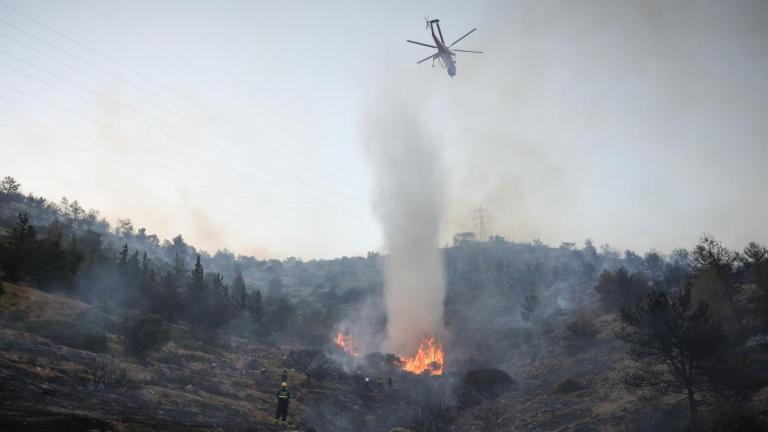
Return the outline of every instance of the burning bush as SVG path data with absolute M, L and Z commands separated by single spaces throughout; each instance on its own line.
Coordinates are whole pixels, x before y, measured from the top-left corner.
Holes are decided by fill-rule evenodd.
M 344 332 L 337 332 L 334 342 L 338 348 L 347 354 L 354 357 L 358 357 L 359 355 L 356 348 L 355 343 L 354 333 Z
M 409 372 L 417 374 L 438 375 L 443 375 L 444 360 L 445 354 L 444 349 L 444 345 L 436 341 L 434 336 L 429 338 L 422 338 L 417 352 L 415 356 L 410 358 L 403 358 L 403 369 Z
M 477 403 L 487 399 L 492 399 L 497 397 L 509 390 L 515 385 L 515 381 L 504 371 L 492 368 L 490 369 L 473 369 L 466 372 L 459 389 L 459 400 L 465 406 Z

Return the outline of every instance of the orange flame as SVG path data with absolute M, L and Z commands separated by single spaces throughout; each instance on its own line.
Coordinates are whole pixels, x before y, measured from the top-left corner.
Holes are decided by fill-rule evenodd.
M 348 354 L 354 357 L 358 357 L 359 355 L 356 351 L 355 346 L 354 335 L 349 335 L 338 331 L 336 337 L 334 341 L 338 347 Z
M 442 375 L 444 366 L 444 348 L 443 344 L 437 343 L 435 337 L 425 338 L 421 339 L 419 348 L 415 356 L 411 358 L 403 358 L 404 364 L 403 369 L 412 373 L 419 374 L 423 373 L 431 375 Z

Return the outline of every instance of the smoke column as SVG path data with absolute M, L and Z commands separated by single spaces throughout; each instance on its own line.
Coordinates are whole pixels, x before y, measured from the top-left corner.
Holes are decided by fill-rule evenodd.
M 441 155 L 435 143 L 424 129 L 419 114 L 410 108 L 416 104 L 402 97 L 387 95 L 377 100 L 377 108 L 370 112 L 364 125 L 364 136 L 375 173 L 376 196 L 375 211 L 382 225 L 387 253 L 385 284 L 385 297 L 388 322 L 388 336 L 381 349 L 403 355 L 414 355 L 419 339 L 426 335 L 443 335 L 444 272 L 439 247 L 439 232 L 443 206 L 443 176 Z

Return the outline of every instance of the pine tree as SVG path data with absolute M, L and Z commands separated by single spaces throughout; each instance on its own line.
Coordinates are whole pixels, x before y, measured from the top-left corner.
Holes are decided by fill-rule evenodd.
M 178 254 L 175 254 L 173 270 L 173 275 L 176 287 L 181 287 L 186 285 L 186 270 L 183 257 Z
M 215 327 L 219 327 L 227 323 L 230 318 L 230 310 L 231 302 L 229 294 L 229 288 L 224 282 L 223 276 L 219 273 L 214 273 L 212 278 L 208 301 L 209 309 L 209 313 L 206 318 L 207 323 Z
M 247 306 L 248 295 L 244 279 L 241 272 L 238 272 L 235 277 L 233 281 L 233 294 L 235 303 L 239 310 L 245 310 Z
M 127 268 L 128 254 L 128 247 L 126 242 L 120 251 L 119 256 L 118 265 L 123 269 Z
M 59 208 L 61 215 L 65 217 L 69 217 L 70 213 L 69 212 L 70 207 L 68 206 L 70 205 L 69 201 L 66 197 L 62 197 L 61 202 L 60 200 Z
M 78 221 L 84 214 L 84 210 L 76 199 L 69 205 L 69 211 L 75 221 Z
M 141 272 L 140 263 L 138 253 L 138 251 L 134 251 L 131 257 L 128 261 L 127 270 L 128 268 L 128 273 L 132 279 L 137 280 Z
M 18 215 L 18 222 L 12 229 L 8 248 L 3 259 L 3 267 L 6 278 L 14 282 L 18 281 L 25 276 L 33 258 L 37 233 L 34 227 L 30 224 L 29 217 L 25 212 Z
M 194 268 L 191 273 L 189 288 L 190 294 L 194 295 L 198 295 L 202 294 L 205 288 L 204 273 L 203 266 L 202 268 L 200 255 L 197 255 L 196 262 Z
M 201 263 L 200 257 L 198 254 L 195 265 L 190 275 L 186 296 L 186 306 L 185 311 L 188 315 L 188 319 L 194 323 L 203 323 L 208 319 L 209 305 L 204 276 L 204 270 Z
M 79 260 L 76 256 L 74 262 L 70 262 L 67 252 L 62 246 L 63 240 L 63 227 L 53 221 L 48 228 L 48 234 L 46 238 L 36 240 L 34 246 L 34 252 L 29 260 L 31 268 L 35 270 L 28 273 L 28 277 L 37 285 L 41 287 L 48 287 L 52 286 L 63 287 L 69 287 L 71 282 L 71 278 L 77 271 L 79 264 Z

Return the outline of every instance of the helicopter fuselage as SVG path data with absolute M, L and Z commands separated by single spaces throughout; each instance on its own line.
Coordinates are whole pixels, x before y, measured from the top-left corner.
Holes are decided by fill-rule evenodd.
M 438 51 L 437 55 L 451 77 L 456 76 L 456 64 L 454 58 L 454 53 L 449 49 L 445 45 L 441 38 L 436 35 L 435 30 L 435 24 L 440 22 L 436 20 L 434 20 L 429 22 L 432 36 Z M 438 23 L 438 32 L 441 32 L 439 27 Z M 434 66 L 434 59 L 433 64 Z
M 431 20 L 427 17 L 425 17 L 427 29 L 430 30 L 434 43 L 434 45 L 429 44 L 407 39 L 406 42 L 430 48 L 436 49 L 438 51 L 416 62 L 417 65 L 432 59 L 432 65 L 434 68 L 435 60 L 439 61 L 440 65 L 445 69 L 451 78 L 455 76 L 457 71 L 455 57 L 457 52 L 482 54 L 482 51 L 458 49 L 451 50 L 452 47 L 478 29 L 474 28 L 450 44 L 446 44 L 442 33 L 438 19 Z

